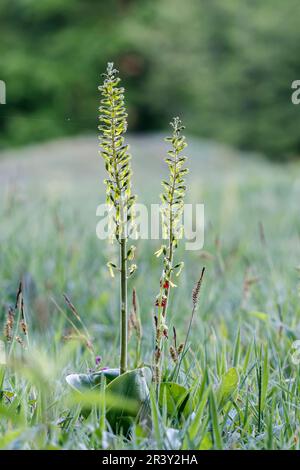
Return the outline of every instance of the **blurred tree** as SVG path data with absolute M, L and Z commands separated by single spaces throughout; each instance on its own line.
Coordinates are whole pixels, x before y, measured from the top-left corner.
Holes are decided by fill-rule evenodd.
M 120 0 L 111 0 L 108 8 L 107 3 L 94 0 L 44 0 L 40 2 L 33 0 L 2 0 L 0 5 L 1 31 L 2 40 L 0 46 L 0 75 L 7 84 L 7 106 L 0 109 L 1 128 L 3 137 L 0 142 L 2 146 L 10 142 L 18 144 L 85 130 L 96 129 L 99 95 L 97 87 L 101 79 L 100 74 L 106 68 L 107 60 L 122 52 L 123 42 L 117 30 L 125 12 L 127 2 Z
M 2 40 L 0 46 L 0 78 L 7 83 L 7 105 L 0 107 L 1 146 L 22 143 L 96 128 L 98 96 L 97 86 L 107 61 L 114 60 L 126 82 L 131 130 L 159 129 L 166 126 L 171 116 L 179 114 L 183 116 L 189 130 L 198 135 L 232 144 L 240 148 L 264 152 L 275 158 L 286 158 L 299 154 L 300 146 L 300 108 L 291 103 L 291 82 L 300 78 L 300 65 L 298 57 L 300 5 L 299 0 L 225 0 L 143 0 L 112 0 L 108 2 L 93 0 L 42 0 L 2 0 L 0 7 L 0 23 Z
M 244 149 L 263 151 L 273 157 L 281 158 L 298 155 L 300 148 L 300 108 L 291 104 L 291 84 L 300 74 L 298 47 L 300 40 L 299 20 L 300 16 L 300 3 L 296 0 L 263 0 L 227 0 L 223 2 L 219 0 L 184 0 L 161 0 L 158 7 L 154 1 L 145 2 L 132 17 L 132 25 L 129 29 L 133 44 L 148 62 L 144 101 L 156 117 L 158 124 L 162 125 L 170 115 L 183 114 L 188 128 L 197 134 L 230 143 Z

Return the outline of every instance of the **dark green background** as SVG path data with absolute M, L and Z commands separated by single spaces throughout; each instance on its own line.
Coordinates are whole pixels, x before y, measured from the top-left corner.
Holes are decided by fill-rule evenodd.
M 97 88 L 107 61 L 114 61 L 120 71 L 127 89 L 127 102 L 130 115 L 130 131 L 143 131 L 166 129 L 171 116 L 179 114 L 184 120 L 190 133 L 230 144 L 243 149 L 258 151 L 281 160 L 299 155 L 300 143 L 300 108 L 291 103 L 291 82 L 300 78 L 299 48 L 300 44 L 300 0 L 101 0 L 0 0 L 0 78 L 7 84 L 7 106 L 0 106 L 0 146 L 16 145 L 71 134 L 96 131 L 98 94 Z

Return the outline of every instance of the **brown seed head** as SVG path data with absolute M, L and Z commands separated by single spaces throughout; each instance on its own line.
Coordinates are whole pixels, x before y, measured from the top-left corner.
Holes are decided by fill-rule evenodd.
M 27 335 L 28 330 L 27 325 L 24 319 L 22 319 L 20 323 L 21 328 L 25 336 L 26 335 Z
M 171 345 L 169 350 L 170 352 L 171 357 L 174 363 L 176 363 L 178 359 L 178 355 L 177 352 L 173 346 Z
M 205 267 L 203 267 L 201 274 L 201 275 L 192 292 L 192 296 L 193 306 L 196 307 L 197 303 L 198 303 L 200 291 L 204 274 L 205 270 Z

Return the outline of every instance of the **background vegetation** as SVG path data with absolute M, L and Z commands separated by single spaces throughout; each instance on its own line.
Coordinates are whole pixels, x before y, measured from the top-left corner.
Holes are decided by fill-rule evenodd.
M 297 0 L 242 0 L 187 0 L 183 2 L 179 0 L 113 0 L 109 2 L 94 0 L 46 0 L 39 2 L 32 0 L 3 0 L 0 6 L 1 38 L 0 53 L 1 57 L 0 78 L 7 83 L 7 105 L 0 108 L 1 147 L 23 143 L 96 129 L 97 84 L 107 62 L 113 60 L 126 80 L 131 130 L 142 131 L 164 128 L 171 115 L 181 114 L 189 130 L 196 135 L 229 143 L 239 147 L 267 153 L 271 158 L 284 159 L 299 155 L 300 140 L 298 131 L 300 123 L 299 109 L 291 103 L 291 83 L 300 77 L 299 49 L 300 37 L 299 23 L 300 5 Z
M 95 208 L 104 198 L 104 187 L 98 183 L 104 178 L 104 169 L 95 153 L 95 140 L 78 138 L 22 150 L 15 155 L 9 153 L 0 163 L 0 200 L 1 234 L 0 259 L 1 323 L 4 327 L 9 305 L 14 305 L 19 280 L 23 279 L 29 346 L 15 342 L 5 377 L 0 408 L 0 448 L 98 449 L 105 448 L 152 448 L 299 449 L 300 401 L 299 365 L 292 362 L 293 342 L 300 338 L 299 275 L 300 245 L 299 201 L 300 193 L 298 164 L 286 164 L 284 173 L 280 166 L 232 153 L 226 148 L 193 140 L 187 149 L 190 171 L 187 183 L 188 202 L 203 201 L 205 205 L 205 247 L 200 252 L 185 251 L 182 243 L 177 256 L 185 261 L 185 267 L 174 290 L 169 307 L 169 328 L 176 326 L 179 343 L 184 339 L 190 318 L 192 290 L 204 264 L 207 268 L 190 340 L 191 345 L 179 379 L 180 384 L 193 387 L 195 397 L 194 414 L 190 413 L 182 421 L 152 407 L 156 423 L 151 433 L 136 427 L 132 440 L 124 440 L 111 434 L 104 419 L 103 406 L 99 392 L 85 398 L 87 404 L 92 404 L 93 411 L 87 420 L 80 418 L 80 406 L 64 379 L 68 373 L 85 372 L 95 367 L 95 355 L 101 355 L 101 366 L 118 367 L 119 327 L 118 280 L 110 278 L 106 265 L 116 254 L 112 246 L 98 240 L 95 235 Z M 161 241 L 138 241 L 136 257 L 138 271 L 130 280 L 129 289 L 136 287 L 143 326 L 142 357 L 147 362 L 151 362 L 153 347 L 153 316 L 162 263 L 154 255 Z M 141 202 L 158 202 L 160 179 L 166 177 L 167 171 L 161 157 L 166 149 L 161 136 L 134 137 L 130 141 L 133 157 L 133 184 Z M 239 383 L 230 401 L 218 402 L 218 411 L 212 411 L 207 380 L 216 394 L 223 375 L 233 366 L 239 374 Z M 63 296 L 64 291 L 73 302 L 89 332 L 95 351 L 89 351 L 84 340 L 70 338 L 76 333 L 68 318 L 84 333 L 83 329 L 66 305 Z M 130 340 L 129 368 L 134 366 L 135 335 Z
M 0 107 L 0 449 L 101 449 L 105 448 L 262 449 L 300 449 L 300 367 L 292 360 L 293 342 L 300 338 L 299 267 L 300 262 L 299 161 L 288 160 L 299 155 L 299 108 L 291 104 L 291 81 L 300 78 L 298 46 L 300 41 L 299 0 L 184 0 L 84 0 L 2 0 L 0 4 L 0 78 L 7 83 L 7 105 Z M 104 417 L 110 398 L 105 403 L 99 391 L 81 397 L 92 412 L 84 419 L 79 402 L 65 381 L 66 374 L 92 370 L 101 356 L 100 366 L 118 367 L 119 326 L 118 283 L 110 278 L 106 265 L 116 254 L 112 246 L 96 238 L 96 207 L 105 200 L 104 164 L 97 152 L 96 137 L 100 75 L 109 59 L 115 61 L 127 90 L 130 135 L 134 190 L 142 203 L 158 203 L 162 179 L 166 179 L 164 131 L 173 115 L 180 115 L 187 127 L 188 150 L 187 202 L 205 204 L 205 243 L 202 251 L 193 252 L 178 248 L 178 258 L 186 263 L 170 302 L 168 317 L 170 332 L 175 325 L 179 343 L 186 336 L 192 304 L 192 290 L 205 264 L 206 268 L 197 315 L 191 331 L 189 348 L 178 381 L 193 390 L 193 406 L 182 419 L 151 400 L 152 428 L 134 427 L 131 440 L 112 434 Z M 143 326 L 142 357 L 149 364 L 153 354 L 153 317 L 162 263 L 153 255 L 162 242 L 138 240 L 136 252 L 137 272 L 129 281 L 130 293 L 135 286 Z M 10 342 L 6 342 L 8 311 L 15 304 L 19 281 L 23 280 L 24 310 L 28 326 L 27 337 L 19 326 Z M 64 301 L 65 292 L 79 312 L 83 326 Z M 135 335 L 131 335 L 129 367 L 134 367 Z M 224 379 L 232 367 L 235 376 L 224 394 Z M 271 161 L 257 157 L 257 151 L 269 155 Z M 35 145 L 22 145 L 48 139 L 52 141 Z M 3 340 L 8 358 L 3 364 Z M 90 343 L 83 336 L 88 331 Z M 165 368 L 172 367 L 167 358 Z

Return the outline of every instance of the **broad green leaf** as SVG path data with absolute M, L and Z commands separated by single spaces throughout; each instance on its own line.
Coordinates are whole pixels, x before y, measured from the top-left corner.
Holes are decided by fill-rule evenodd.
M 87 389 L 91 389 L 100 386 L 101 381 L 101 377 L 105 376 L 107 383 L 111 382 L 114 379 L 119 376 L 119 369 L 105 369 L 98 372 L 87 374 L 71 374 L 66 377 L 67 383 L 74 389 L 78 391 L 83 391 Z
M 111 393 L 104 393 L 95 389 L 96 390 L 86 390 L 82 392 L 78 393 L 73 392 L 67 397 L 66 402 L 68 406 L 81 405 L 85 410 L 90 409 L 94 406 L 101 408 L 101 412 L 105 405 L 107 408 L 118 407 L 120 403 L 120 397 Z M 122 408 L 129 414 L 136 414 L 138 408 L 138 404 L 136 400 L 128 398 L 124 398 L 122 402 Z
M 145 368 L 136 369 L 125 373 L 111 381 L 106 388 L 106 393 L 112 394 L 114 397 L 118 397 L 118 404 L 111 407 L 107 406 L 107 418 L 113 430 L 123 431 L 126 435 L 130 426 L 135 419 L 148 419 L 150 414 L 149 399 L 149 391 L 148 384 L 150 384 L 151 378 L 151 373 L 150 369 L 145 367 Z M 127 399 L 135 400 L 137 405 L 136 409 L 131 412 L 129 412 L 123 408 L 123 401 Z
M 217 391 L 217 395 L 218 401 L 220 406 L 223 406 L 230 398 L 235 391 L 238 385 L 239 381 L 239 377 L 236 368 L 230 368 L 222 377 L 221 382 L 219 386 Z
M 159 399 L 159 403 L 161 407 L 163 406 L 164 396 L 167 403 L 167 411 L 169 416 L 180 416 L 183 412 L 185 416 L 190 415 L 191 409 L 191 403 L 189 399 L 189 390 L 185 388 L 185 387 L 174 382 L 163 382 L 160 386 Z
M 150 368 L 144 367 L 127 372 L 115 378 L 107 385 L 106 390 L 108 392 L 118 395 L 123 398 L 127 397 L 138 400 L 141 402 L 143 402 L 149 398 L 149 392 L 148 385 L 151 381 L 151 373 Z
M 66 379 L 68 384 L 80 394 L 72 396 L 72 403 L 82 404 L 83 410 L 83 415 L 87 417 L 93 405 L 101 406 L 102 414 L 106 407 L 106 418 L 114 431 L 121 430 L 126 434 L 134 419 L 139 418 L 149 418 L 149 406 L 148 402 L 149 396 L 149 390 L 148 385 L 151 381 L 151 372 L 149 368 L 141 368 L 119 375 L 119 369 L 108 369 L 92 374 L 70 374 Z M 105 377 L 108 383 L 105 389 L 105 393 L 101 392 L 101 378 Z M 102 431 L 104 427 L 103 418 L 102 419 Z

